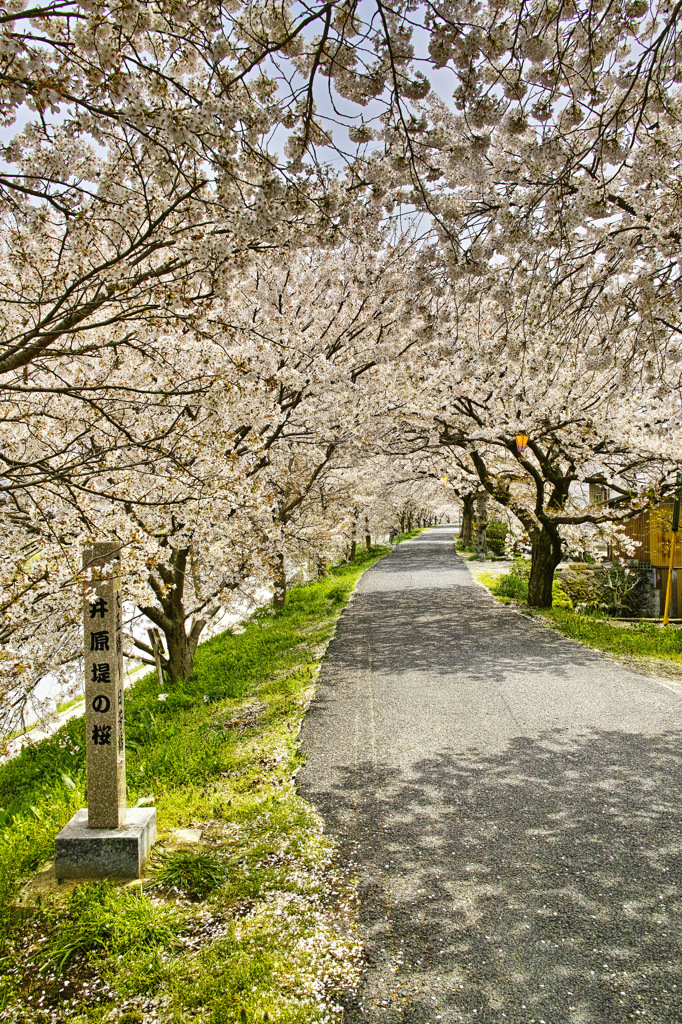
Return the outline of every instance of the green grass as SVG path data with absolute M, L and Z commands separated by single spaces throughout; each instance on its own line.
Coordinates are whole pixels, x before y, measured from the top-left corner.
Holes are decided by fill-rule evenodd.
M 401 533 L 395 536 L 392 542 L 394 544 L 396 544 L 406 540 L 412 539 L 422 533 L 424 529 L 420 527 L 407 532 Z
M 38 941 L 36 960 L 39 970 L 53 968 L 60 974 L 83 955 L 126 956 L 170 945 L 177 930 L 177 919 L 171 908 L 140 899 L 134 893 L 117 891 L 108 881 L 76 886 L 64 903 L 46 908 L 42 916 L 42 924 L 49 937 Z
M 191 898 L 198 899 L 204 898 L 225 881 L 228 865 L 224 858 L 213 852 L 195 852 L 184 850 L 178 850 L 163 855 L 160 866 L 156 874 L 157 883 L 166 889 L 174 890 Z
M 497 597 L 498 595 L 496 588 L 498 577 L 496 574 L 488 573 L 477 573 L 475 579 L 489 590 Z M 509 599 L 505 598 L 504 603 L 509 603 Z
M 55 714 L 60 714 L 72 707 L 83 702 L 83 696 L 82 695 L 75 696 L 65 701 L 58 704 L 55 710 Z
M 334 846 L 314 809 L 296 794 L 291 775 L 300 763 L 296 735 L 314 688 L 320 657 L 359 575 L 388 549 L 374 549 L 311 585 L 292 588 L 282 612 L 262 609 L 239 635 L 225 632 L 199 647 L 195 675 L 160 702 L 154 674 L 142 678 L 126 696 L 129 804 L 155 797 L 161 841 L 153 853 L 142 893 L 106 883 L 87 884 L 48 896 L 33 917 L 17 922 L 7 910 L 23 881 L 52 855 L 55 834 L 84 800 L 83 719 L 70 721 L 51 738 L 27 749 L 0 770 L 0 1008 L 11 1021 L 93 1023 L 105 1020 L 137 1024 L 152 1014 L 172 1023 L 223 1024 L 266 1021 L 305 1024 L 338 1018 L 338 995 L 356 982 L 360 966 L 360 950 L 354 928 L 354 883 L 337 865 Z M 172 831 L 178 827 L 201 829 L 202 843 L 189 849 L 172 849 Z
M 565 635 L 608 653 L 670 661 L 682 662 L 682 631 L 674 626 L 665 627 L 652 623 L 617 623 L 617 621 L 579 615 L 571 611 L 555 608 L 542 613 Z

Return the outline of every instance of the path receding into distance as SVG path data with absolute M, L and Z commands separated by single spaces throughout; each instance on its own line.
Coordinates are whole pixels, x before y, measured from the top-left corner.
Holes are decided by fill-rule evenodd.
M 299 791 L 319 808 L 361 881 L 360 921 L 369 966 L 359 996 L 346 1008 L 348 1024 L 367 1022 L 514 1024 L 623 1024 L 631 1020 L 678 1024 L 682 1021 L 682 695 L 564 638 L 497 603 L 473 579 L 454 549 L 452 528 L 437 528 L 401 545 L 364 575 L 338 625 L 301 738 L 307 763 L 299 775 Z

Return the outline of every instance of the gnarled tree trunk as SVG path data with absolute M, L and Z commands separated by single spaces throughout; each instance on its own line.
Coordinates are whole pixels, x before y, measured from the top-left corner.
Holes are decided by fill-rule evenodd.
M 484 559 L 487 554 L 488 549 L 487 542 L 487 528 L 488 524 L 487 505 L 487 493 L 484 489 L 477 492 L 476 499 L 475 541 L 476 552 L 479 557 Z
M 530 607 L 552 608 L 552 589 L 555 569 L 561 560 L 561 542 L 558 531 L 549 529 L 545 525 L 541 530 L 535 533 L 531 537 L 532 548 L 528 603 Z
M 286 599 L 287 584 L 284 566 L 284 554 L 280 552 L 276 558 L 276 562 L 273 599 L 273 609 L 280 610 L 285 607 Z
M 469 547 L 472 541 L 473 527 L 473 517 L 475 494 L 471 493 L 462 497 L 462 519 L 460 533 L 460 537 L 464 547 Z
M 193 620 L 188 634 L 186 627 L 186 615 L 184 605 L 184 592 L 190 551 L 189 547 L 171 549 L 169 561 L 166 565 L 160 564 L 157 571 L 162 583 L 153 575 L 149 579 L 150 585 L 156 596 L 160 606 L 141 606 L 140 611 L 150 619 L 164 634 L 167 654 L 161 657 L 162 668 L 168 673 L 171 684 L 192 676 L 194 660 L 199 640 L 207 619 L 202 617 Z M 154 650 L 137 639 L 134 645 L 153 656 Z
M 168 650 L 167 667 L 171 683 L 175 683 L 182 679 L 188 679 L 192 676 L 195 656 L 200 634 L 205 624 L 205 620 L 199 620 L 193 624 L 190 634 L 186 633 L 184 618 L 173 622 L 173 626 L 170 630 L 164 631 Z

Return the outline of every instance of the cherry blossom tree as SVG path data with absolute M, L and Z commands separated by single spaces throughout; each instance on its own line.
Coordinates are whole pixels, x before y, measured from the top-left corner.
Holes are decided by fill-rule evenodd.
M 119 390 L 110 383 L 104 398 L 87 402 L 59 394 L 27 420 L 22 416 L 12 441 L 26 463 L 40 472 L 40 462 L 30 457 L 49 441 L 60 454 L 63 431 L 71 459 L 65 484 L 51 474 L 24 491 L 17 485 L 4 492 L 3 513 L 9 527 L 0 541 L 1 589 L 6 661 L 23 665 L 22 673 L 5 680 L 4 706 L 9 717 L 20 715 L 44 671 L 52 650 L 69 663 L 80 653 L 81 549 L 94 539 L 114 536 L 122 542 L 125 592 L 166 635 L 169 674 L 174 681 L 190 673 L 193 654 L 203 627 L 230 604 L 230 596 L 247 585 L 257 586 L 268 578 L 269 553 L 260 542 L 272 517 L 269 493 L 249 476 L 261 454 L 257 415 L 260 408 L 269 409 L 267 393 L 256 394 L 252 383 L 247 389 L 229 351 L 220 367 L 213 352 L 213 383 L 185 402 L 180 430 L 176 423 L 180 410 L 144 398 L 141 387 L 133 388 L 124 379 L 143 370 L 127 350 L 121 360 Z M 93 473 L 93 452 L 105 467 Z
M 517 518 L 532 540 L 531 604 L 548 603 L 553 567 L 576 530 L 622 520 L 670 483 L 679 426 L 679 17 L 669 4 L 523 4 L 441 0 L 429 6 L 332 3 L 299 5 L 112 0 L 55 0 L 36 9 L 9 2 L 0 16 L 0 110 L 6 130 L 0 179 L 0 415 L 2 419 L 0 572 L 5 706 L 16 712 L 49 662 L 66 664 L 77 647 L 81 543 L 115 533 L 125 546 L 128 593 L 165 634 L 165 664 L 173 681 L 191 672 L 196 643 L 242 591 L 272 584 L 283 601 L 288 565 L 325 559 L 395 516 L 424 521 L 437 514 L 439 477 L 449 476 L 449 493 L 485 492 Z M 576 488 L 591 481 L 609 485 L 616 498 L 599 508 L 584 504 Z M 406 216 L 416 225 L 408 236 L 390 233 Z M 519 429 L 531 437 L 525 452 L 515 446 Z
M 372 422 L 376 414 L 376 393 L 386 386 L 382 374 L 407 357 L 416 342 L 429 301 L 426 286 L 416 270 L 418 254 L 413 237 L 386 240 L 383 248 L 351 246 L 324 253 L 300 252 L 283 267 L 278 261 L 259 261 L 219 315 L 240 340 L 242 353 L 253 351 L 246 364 L 249 372 L 274 385 L 275 405 L 270 423 L 259 433 L 264 452 L 256 470 L 276 496 L 275 524 L 285 546 L 295 538 L 296 559 L 303 556 L 299 546 L 304 536 L 310 537 L 309 506 L 325 507 L 325 516 L 339 505 L 340 495 L 347 495 L 347 477 L 371 455 Z M 277 605 L 284 602 L 286 583 L 285 550 L 278 552 Z M 415 275 L 414 287 L 406 289 L 406 280 Z M 351 521 L 360 517 L 350 509 Z M 338 522 L 346 523 L 344 512 Z
M 459 452 L 465 473 L 475 472 L 486 491 L 523 524 L 532 544 L 529 604 L 550 607 L 553 573 L 562 556 L 562 544 L 571 539 L 571 530 L 583 524 L 612 525 L 633 515 L 671 485 L 678 456 L 676 438 L 681 411 L 674 365 L 669 382 L 647 376 L 646 355 L 634 355 L 630 337 L 622 336 L 614 361 L 606 360 L 594 337 L 577 334 L 573 323 L 556 321 L 551 335 L 525 337 L 511 330 L 503 332 L 479 311 L 468 321 L 475 343 L 460 350 L 459 373 L 441 381 L 431 395 L 440 408 L 431 414 L 440 431 L 440 443 Z M 606 485 L 614 497 L 604 505 L 591 505 L 578 485 Z M 516 435 L 528 435 L 527 447 L 518 448 Z
M 673 6 L 631 3 L 605 8 L 593 1 L 550 8 L 545 3 L 472 5 L 452 0 L 428 6 L 330 3 L 298 6 L 196 3 L 184 9 L 161 0 L 144 4 L 95 1 L 45 4 L 38 9 L 9 5 L 1 28 L 2 104 L 7 124 L 20 111 L 29 111 L 29 125 L 6 145 L 2 188 L 8 216 L 8 250 L 14 273 L 40 250 L 35 279 L 22 280 L 22 305 L 33 309 L 29 325 L 14 324 L 8 360 L 20 366 L 37 352 L 81 345 L 92 317 L 167 315 L 168 307 L 194 306 L 240 268 L 253 249 L 321 239 L 353 228 L 347 198 L 355 192 L 377 216 L 410 206 L 427 211 L 451 254 L 450 273 L 505 289 L 497 258 L 522 294 L 530 278 L 541 278 L 551 287 L 574 282 L 573 305 L 598 297 L 627 249 L 648 248 L 652 233 L 650 203 L 630 194 L 640 149 L 649 153 L 637 166 L 662 166 L 656 151 L 665 132 L 675 128 L 679 29 Z M 325 150 L 345 158 L 348 174 L 340 180 L 321 165 Z M 285 144 L 282 158 L 269 140 Z
M 27 641 L 22 625 L 31 606 L 41 609 L 46 650 L 57 621 L 49 608 L 71 609 L 71 653 L 77 653 L 79 547 L 95 537 L 116 535 L 123 543 L 127 595 L 164 634 L 163 663 L 172 683 L 191 674 L 194 653 L 205 628 L 245 595 L 269 586 L 287 551 L 313 532 L 309 506 L 324 500 L 335 509 L 336 537 L 349 519 L 340 506 L 349 486 L 329 483 L 331 471 L 349 467 L 349 449 L 359 454 L 374 392 L 367 382 L 376 368 L 400 359 L 415 342 L 410 326 L 420 319 L 418 294 L 407 299 L 402 286 L 415 244 L 407 238 L 379 252 L 355 247 L 334 253 L 301 254 L 284 267 L 276 259 L 255 264 L 229 299 L 217 299 L 181 334 L 171 331 L 151 352 L 128 346 L 77 359 L 62 373 L 63 388 L 22 391 L 20 397 L 7 397 L 8 421 L 16 410 L 17 428 L 5 453 L 18 472 L 7 474 L 7 499 L 34 539 L 30 561 L 16 544 L 6 552 L 6 604 L 14 609 L 9 648 L 21 652 Z M 152 650 L 139 635 L 135 645 L 148 658 Z M 34 657 L 33 683 L 40 677 L 43 661 Z M 30 369 L 31 380 L 40 372 L 37 362 Z

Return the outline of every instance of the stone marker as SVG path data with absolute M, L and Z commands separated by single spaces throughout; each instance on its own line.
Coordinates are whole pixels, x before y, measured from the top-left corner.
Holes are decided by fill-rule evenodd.
M 85 717 L 88 808 L 79 810 L 56 838 L 55 875 L 59 878 L 139 877 L 144 860 L 156 837 L 156 811 L 152 808 L 126 808 L 125 745 L 122 634 L 122 608 L 120 570 L 121 547 L 118 542 L 101 542 L 84 551 L 83 566 L 92 569 L 92 581 L 87 587 L 88 595 L 84 600 Z
M 83 552 L 83 567 L 92 569 L 94 597 L 86 598 L 83 603 L 88 805 L 88 827 L 93 828 L 117 828 L 124 822 L 126 814 L 126 798 L 121 594 L 120 585 L 120 545 L 116 543 L 98 543 Z M 115 571 L 104 571 L 107 564 Z
M 117 829 L 96 829 L 88 825 L 88 809 L 79 809 L 55 840 L 55 874 L 57 878 L 136 878 L 140 876 L 145 859 L 156 839 L 156 813 L 154 808 L 136 808 L 128 808 L 125 822 Z

